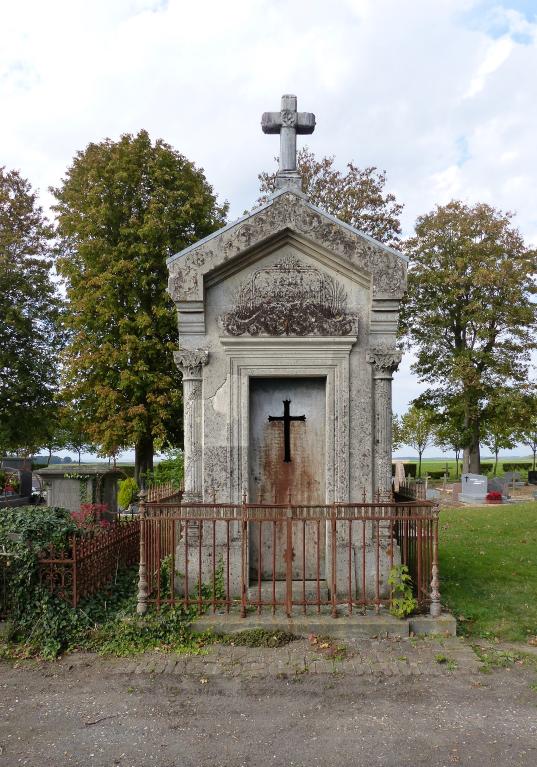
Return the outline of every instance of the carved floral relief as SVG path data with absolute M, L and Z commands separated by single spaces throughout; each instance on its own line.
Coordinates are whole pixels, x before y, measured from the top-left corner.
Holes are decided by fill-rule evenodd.
M 283 258 L 272 265 L 258 269 L 239 287 L 234 308 L 220 318 L 224 331 L 233 336 L 249 335 L 254 336 L 262 335 L 277 336 L 287 335 L 298 336 L 310 335 L 339 336 L 355 334 L 357 330 L 357 315 L 349 312 L 347 308 L 347 294 L 343 286 L 330 276 L 292 256 Z

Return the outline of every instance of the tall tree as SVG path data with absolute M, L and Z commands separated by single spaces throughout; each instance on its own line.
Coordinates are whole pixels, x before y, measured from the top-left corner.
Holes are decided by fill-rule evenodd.
M 536 468 L 537 444 L 537 396 L 533 393 L 523 393 L 521 397 L 520 410 L 519 428 L 517 436 L 517 441 L 530 448 L 533 456 L 533 472 Z
M 450 412 L 448 409 L 440 417 L 434 425 L 434 444 L 443 451 L 451 451 L 455 454 L 456 468 L 455 478 L 458 478 L 460 456 L 464 447 L 465 437 L 462 414 Z
M 498 389 L 491 398 L 484 415 L 481 441 L 487 446 L 494 457 L 494 476 L 498 471 L 498 457 L 501 450 L 509 450 L 515 447 L 520 429 L 521 410 L 520 412 L 521 399 L 515 391 L 504 390 Z
M 153 468 L 153 449 L 180 444 L 182 431 L 180 375 L 174 365 L 172 354 L 178 343 L 175 310 L 166 292 L 167 277 L 166 258 L 219 228 L 225 221 L 227 206 L 220 206 L 202 171 L 161 139 L 154 143 L 143 129 L 136 135 L 124 135 L 118 140 L 93 143 L 76 155 L 60 187 L 54 190 L 61 257 L 57 260 L 59 272 L 65 279 L 69 305 L 66 321 L 70 335 L 65 357 L 65 383 L 67 396 L 77 402 L 82 416 L 89 425 L 90 436 L 104 454 L 112 455 L 120 448 L 135 446 L 136 478 Z
M 50 243 L 53 232 L 39 205 L 29 183 L 17 172 L 0 168 L 0 453 L 7 451 L 32 452 L 44 441 L 53 412 L 53 401 L 57 383 L 57 356 L 61 339 L 59 324 L 61 304 L 51 274 L 52 261 Z
M 512 215 L 483 204 L 468 206 L 455 200 L 417 219 L 415 236 L 407 242 L 407 251 L 410 256 L 409 288 L 402 316 L 402 327 L 418 355 L 413 368 L 423 381 L 429 382 L 440 401 L 459 398 L 463 406 L 465 439 L 464 470 L 479 473 L 481 428 L 484 408 L 496 388 L 526 381 L 531 349 L 535 348 L 536 305 L 531 301 L 537 290 L 534 280 L 537 264 L 537 252 L 527 248 L 520 233 L 512 224 Z
M 434 439 L 434 419 L 432 411 L 426 408 L 422 408 L 413 404 L 409 409 L 402 417 L 399 438 L 401 442 L 415 449 L 418 453 L 418 477 L 421 477 L 422 456 L 426 448 L 432 444 Z
M 403 206 L 397 202 L 394 195 L 385 191 L 386 173 L 374 167 L 359 168 L 352 162 L 346 163 L 347 172 L 343 173 L 335 168 L 335 157 L 325 157 L 318 161 L 312 151 L 305 147 L 297 152 L 297 169 L 301 176 L 303 190 L 312 203 L 334 216 L 382 242 L 399 248 L 401 230 L 400 217 Z M 275 189 L 276 172 L 270 173 L 264 172 L 259 175 L 261 196 L 257 202 L 263 203 Z

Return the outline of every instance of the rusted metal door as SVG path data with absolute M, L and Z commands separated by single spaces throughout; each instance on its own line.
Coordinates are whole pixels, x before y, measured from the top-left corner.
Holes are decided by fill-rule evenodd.
M 287 504 L 290 498 L 293 505 L 321 505 L 325 504 L 326 442 L 326 380 L 321 378 L 251 378 L 250 383 L 250 445 L 249 449 L 250 483 L 250 502 Z M 284 524 L 267 522 L 259 529 L 259 523 L 252 523 L 250 531 L 250 575 L 256 579 L 260 568 L 262 579 L 285 579 L 288 550 L 288 539 Z M 292 574 L 293 579 L 316 579 L 320 562 L 324 559 L 324 526 L 319 536 L 318 526 L 312 523 L 303 526 L 293 525 L 296 532 L 293 538 L 291 556 L 293 561 Z

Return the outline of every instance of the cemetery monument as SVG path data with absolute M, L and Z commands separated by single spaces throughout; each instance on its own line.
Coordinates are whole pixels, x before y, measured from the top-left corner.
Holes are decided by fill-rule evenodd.
M 185 503 L 240 503 L 245 496 L 249 503 L 308 504 L 373 500 L 377 491 L 383 499 L 392 499 L 392 376 L 402 356 L 395 343 L 400 303 L 406 287 L 407 257 L 312 205 L 302 191 L 296 163 L 296 135 L 314 132 L 315 115 L 297 111 L 296 96 L 282 96 L 281 111 L 263 114 L 262 131 L 280 135 L 280 157 L 275 192 L 257 209 L 168 259 L 169 291 L 177 309 L 180 346 L 174 357 L 184 377 Z M 254 570 L 259 546 L 270 548 L 270 540 L 250 541 L 250 571 Z

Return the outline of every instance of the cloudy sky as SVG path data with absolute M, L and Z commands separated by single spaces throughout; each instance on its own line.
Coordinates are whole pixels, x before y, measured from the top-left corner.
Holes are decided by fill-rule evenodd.
M 319 155 L 333 154 L 341 166 L 351 159 L 362 165 L 373 165 L 387 171 L 389 188 L 404 205 L 404 233 L 410 235 L 416 216 L 452 198 L 486 202 L 517 213 L 517 223 L 529 242 L 537 244 L 537 76 L 537 0 L 236 0 L 22 0 L 0 3 L 0 105 L 0 164 L 19 169 L 38 189 L 45 209 L 51 203 L 47 188 L 58 183 L 76 151 L 95 141 L 146 128 L 154 138 L 162 137 L 201 167 L 221 198 L 230 201 L 230 217 L 239 216 L 258 197 L 257 173 L 271 168 L 278 149 L 278 137 L 261 134 L 260 113 L 278 109 L 281 93 L 297 93 L 300 109 L 316 112 L 317 128 L 307 143 Z M 394 383 L 394 408 L 401 413 L 420 389 L 406 359 Z

